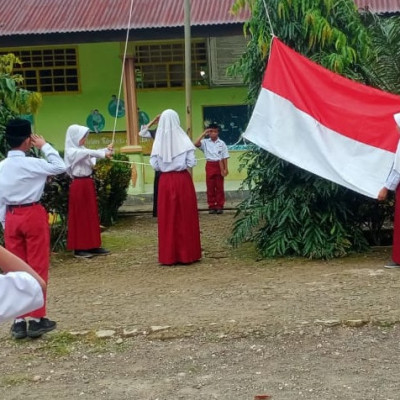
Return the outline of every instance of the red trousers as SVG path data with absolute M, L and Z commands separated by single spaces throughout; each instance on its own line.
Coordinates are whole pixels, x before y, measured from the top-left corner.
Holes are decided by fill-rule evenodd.
M 393 236 L 392 259 L 395 263 L 400 264 L 400 185 L 398 185 L 396 190 L 395 203 L 394 221 Z
M 74 179 L 71 184 L 69 190 L 68 217 L 68 223 L 67 246 L 68 250 L 86 250 L 101 247 L 101 234 L 99 217 L 95 186 L 93 178 L 84 178 Z
M 224 205 L 225 201 L 224 186 L 224 178 L 221 173 L 220 162 L 218 161 L 206 161 L 206 178 L 207 196 L 207 200 L 209 209 L 222 209 Z
M 158 233 L 159 263 L 166 265 L 170 265 L 179 263 L 188 264 L 201 259 L 200 231 L 197 204 L 197 200 L 192 178 L 188 171 L 177 171 L 175 172 L 162 172 L 159 179 L 157 212 L 158 218 Z
M 50 233 L 48 221 L 48 214 L 42 205 L 37 204 L 33 206 L 14 208 L 6 213 L 5 232 L 4 231 L 5 246 L 8 250 L 23 260 L 33 268 L 42 278 L 47 284 L 50 259 Z M 41 318 L 46 316 L 46 295 L 45 293 L 44 305 L 40 308 L 20 317 L 24 317 Z

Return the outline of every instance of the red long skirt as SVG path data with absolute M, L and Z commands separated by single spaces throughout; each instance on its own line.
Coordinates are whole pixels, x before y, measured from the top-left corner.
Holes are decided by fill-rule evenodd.
M 395 201 L 394 223 L 393 234 L 392 260 L 396 263 L 400 265 L 400 185 L 398 185 L 396 190 Z
M 160 177 L 158 192 L 158 235 L 159 263 L 166 265 L 171 265 L 180 263 L 187 264 L 197 261 L 201 258 L 200 231 L 197 204 L 197 200 L 192 178 L 188 171 L 177 171 L 175 172 L 163 172 Z
M 6 213 L 5 232 L 4 231 L 5 246 L 8 250 L 23 260 L 33 268 L 47 284 L 48 278 L 50 259 L 50 233 L 48 221 L 48 214 L 42 205 L 37 204 L 29 207 L 14 208 Z M 45 294 L 44 305 L 40 308 L 20 317 L 23 318 L 29 316 L 33 318 L 41 318 L 46 316 L 46 292 Z
M 79 178 L 72 181 L 69 190 L 68 217 L 68 223 L 67 246 L 68 250 L 86 250 L 101 247 L 101 234 L 95 186 L 94 182 L 92 178 Z

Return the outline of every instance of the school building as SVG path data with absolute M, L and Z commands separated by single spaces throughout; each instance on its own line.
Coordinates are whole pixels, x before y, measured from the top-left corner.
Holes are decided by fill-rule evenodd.
M 113 140 L 116 148 L 125 152 L 137 163 L 139 176 L 136 191 L 140 193 L 146 183 L 152 182 L 154 173 L 148 163 L 148 154 L 152 143 L 138 138 L 138 127 L 168 107 L 174 109 L 180 114 L 182 128 L 186 128 L 186 119 L 184 13 L 185 0 L 16 0 L 12 1 L 0 0 L 0 54 L 13 53 L 24 63 L 13 71 L 23 75 L 25 88 L 42 93 L 44 103 L 33 121 L 36 132 L 41 134 L 59 150 L 63 150 L 66 128 L 74 123 L 89 126 L 92 132 L 88 141 L 90 148 L 104 147 Z M 246 146 L 240 139 L 249 119 L 249 109 L 244 102 L 248 91 L 240 77 L 226 76 L 226 68 L 234 63 L 246 49 L 246 40 L 243 35 L 243 23 L 250 17 L 247 10 L 235 16 L 230 12 L 234 0 L 190 0 L 191 64 L 191 135 L 194 140 L 209 122 L 218 122 L 221 127 L 221 137 L 229 145 L 231 157 L 228 180 L 242 180 L 245 172 L 237 172 L 238 158 Z M 356 5 L 380 12 L 393 12 L 390 8 L 400 9 L 399 0 L 357 0 Z M 204 181 L 204 164 L 202 153 L 198 152 L 199 164 L 193 171 L 194 181 Z

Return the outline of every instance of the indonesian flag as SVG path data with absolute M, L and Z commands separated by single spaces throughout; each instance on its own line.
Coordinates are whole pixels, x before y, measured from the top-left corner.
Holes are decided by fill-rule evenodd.
M 394 157 L 399 141 L 399 135 L 393 115 L 400 112 L 400 96 L 390 94 L 347 79 L 324 68 L 292 50 L 274 37 L 267 68 L 260 93 L 251 118 L 243 137 L 273 154 L 310 172 L 372 198 L 376 198 L 392 168 Z

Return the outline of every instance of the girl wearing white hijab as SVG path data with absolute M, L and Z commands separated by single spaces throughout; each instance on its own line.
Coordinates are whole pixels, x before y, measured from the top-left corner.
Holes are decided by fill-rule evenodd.
M 386 199 L 389 190 L 396 192 L 395 201 L 395 206 L 393 232 L 392 261 L 386 264 L 384 268 L 400 268 L 400 184 L 400 139 L 399 141 L 392 169 L 385 183 L 385 186 L 380 191 L 378 195 L 378 200 L 382 201 Z M 397 128 L 400 135 L 400 113 L 396 113 L 393 117 L 397 125 Z
M 183 264 L 189 264 L 201 259 L 200 233 L 196 195 L 192 179 L 188 169 L 197 164 L 194 154 L 195 148 L 185 131 L 181 128 L 178 114 L 173 110 L 165 110 L 160 117 L 150 158 L 151 165 L 157 171 L 161 171 L 158 192 L 158 226 L 159 262 L 164 265 Z
M 74 250 L 74 256 L 79 257 L 90 258 L 96 255 L 108 255 L 109 251 L 101 247 L 101 236 L 95 185 L 91 175 L 97 158 L 110 158 L 112 154 L 112 144 L 106 148 L 97 150 L 88 149 L 84 145 L 89 133 L 89 128 L 75 124 L 70 126 L 67 130 L 66 137 L 64 158 L 67 173 L 71 176 L 72 182 L 69 189 L 68 220 L 67 249 Z

